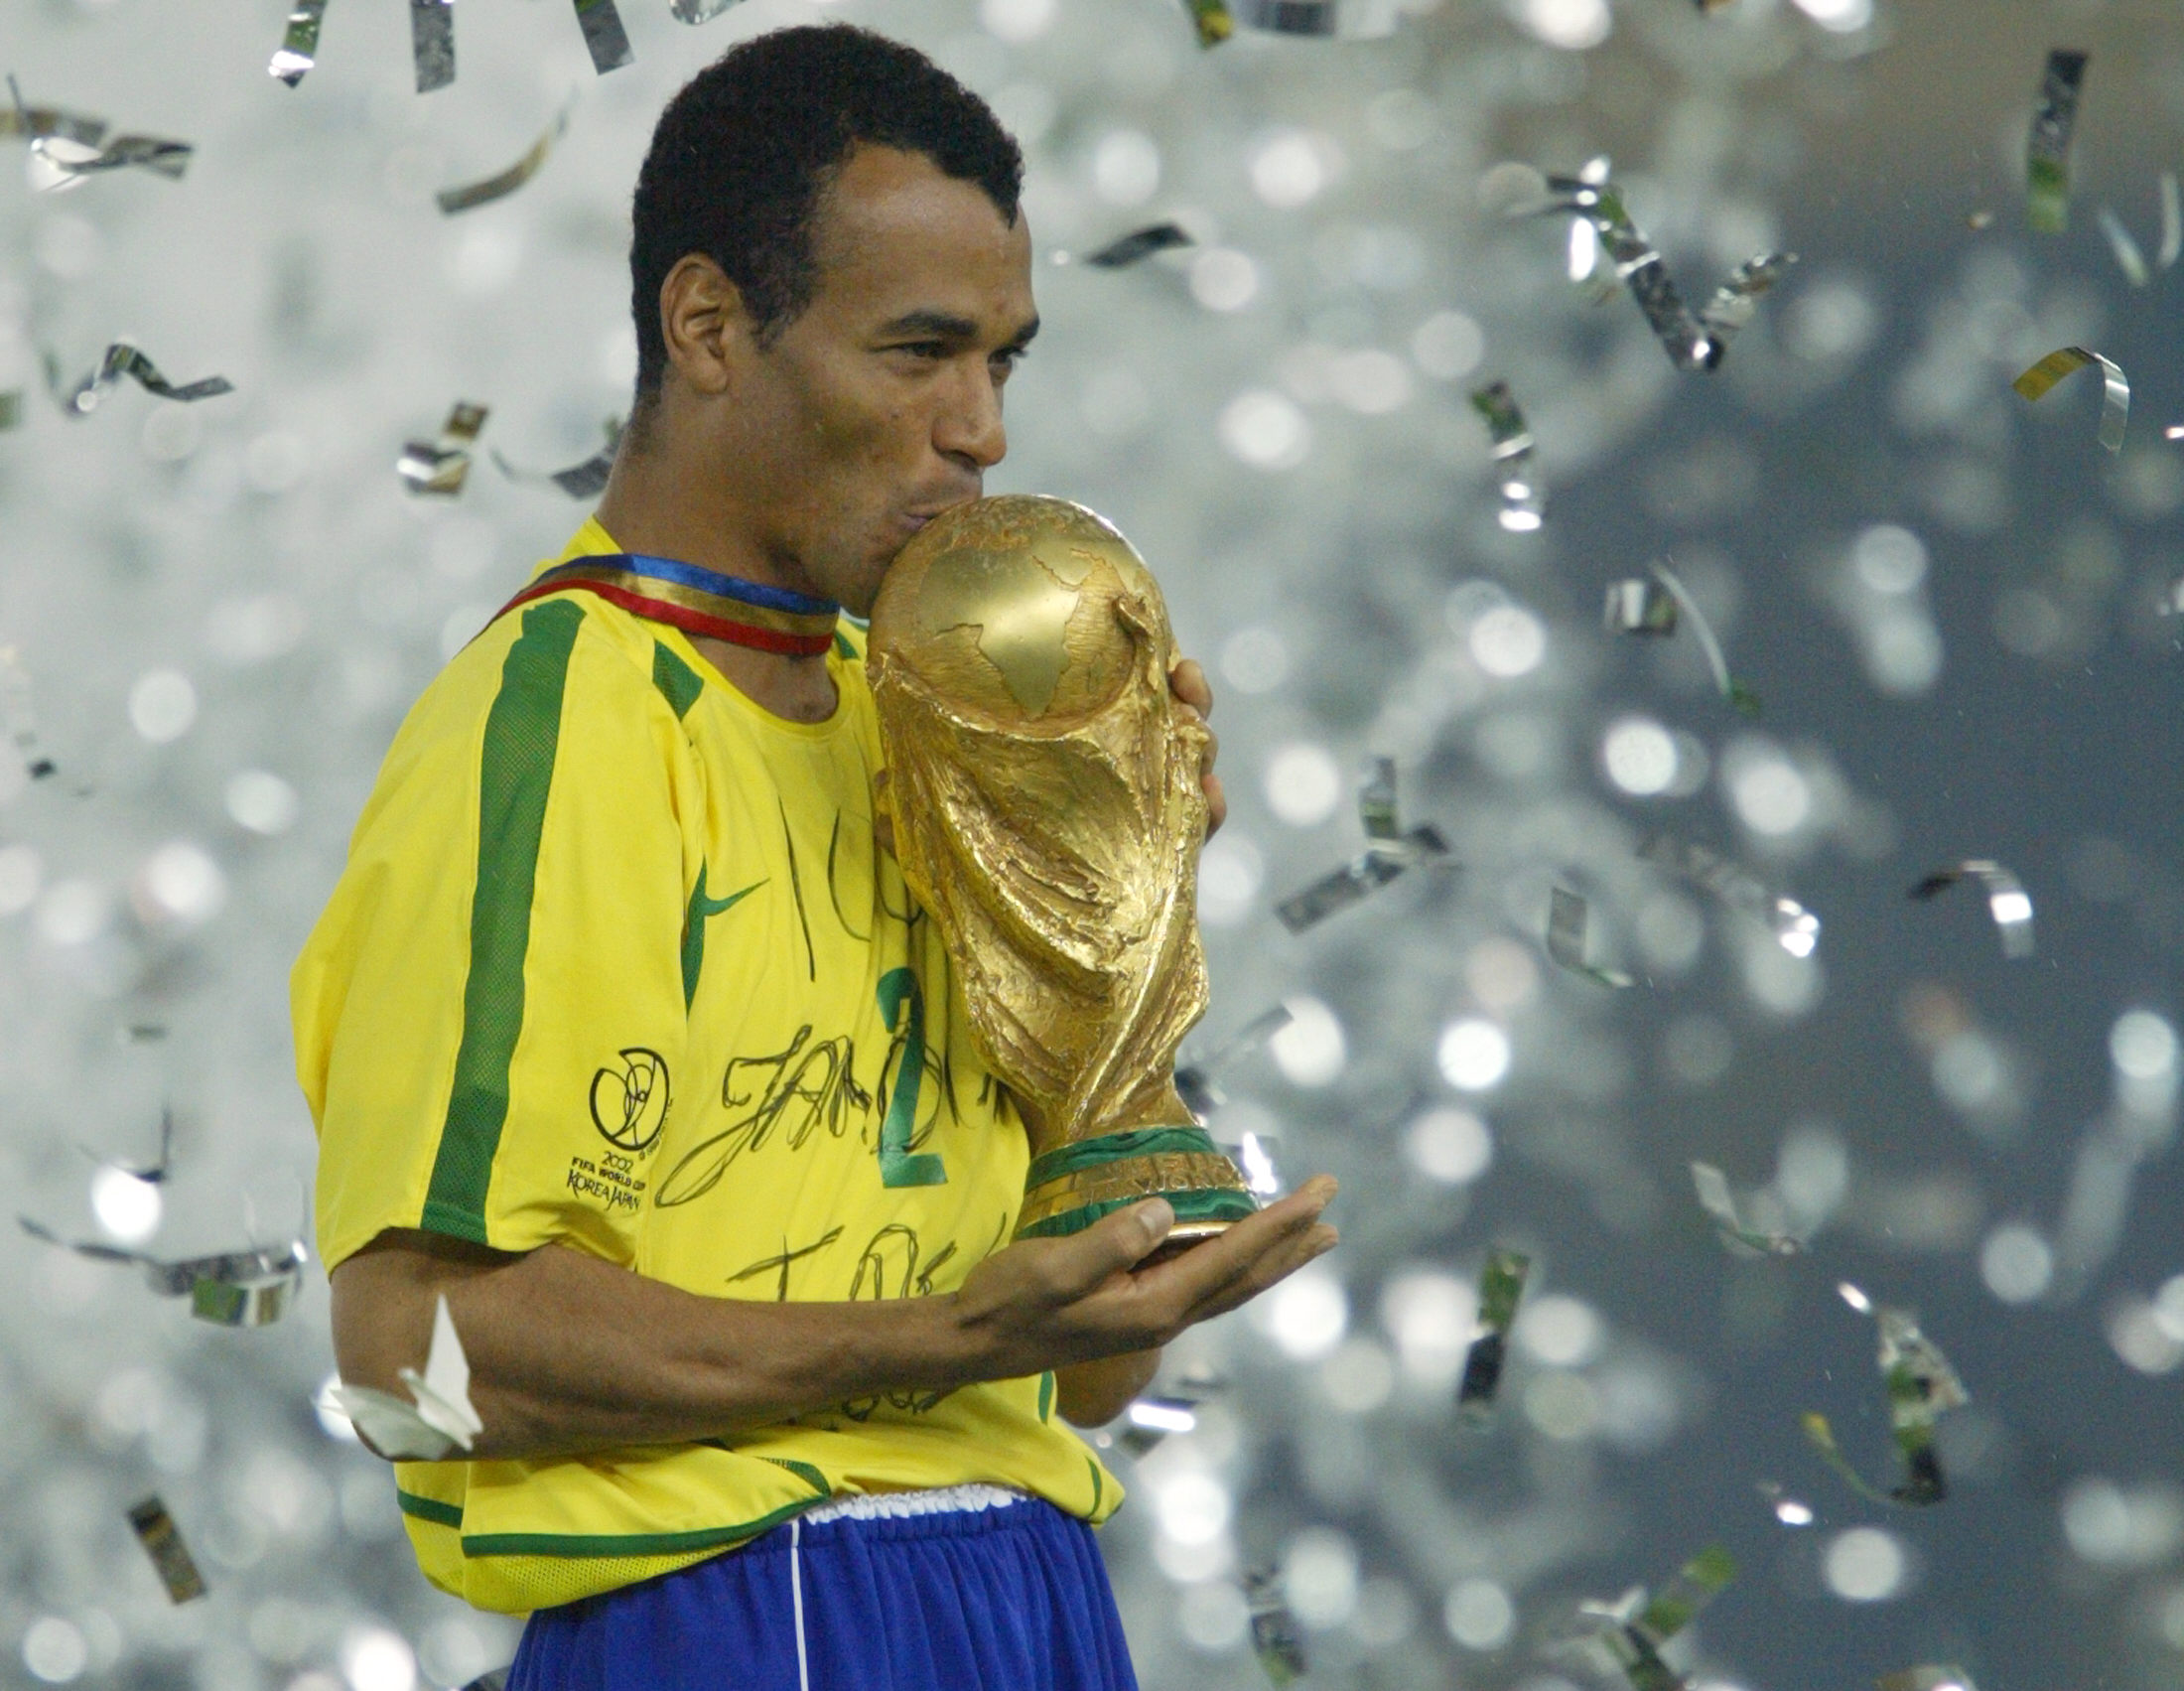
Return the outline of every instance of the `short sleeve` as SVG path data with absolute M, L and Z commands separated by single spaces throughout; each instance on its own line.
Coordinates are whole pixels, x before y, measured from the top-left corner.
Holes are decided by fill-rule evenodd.
M 505 618 L 452 664 L 404 726 L 358 827 L 346 870 L 291 980 L 300 1076 L 320 1129 L 319 1239 L 330 1269 L 386 1228 L 420 1228 L 517 1253 L 560 1241 L 615 1262 L 632 1263 L 651 1154 L 679 1088 L 687 1022 L 681 957 L 686 886 L 684 817 L 703 810 L 690 787 L 699 776 L 670 700 L 580 598 L 551 597 Z

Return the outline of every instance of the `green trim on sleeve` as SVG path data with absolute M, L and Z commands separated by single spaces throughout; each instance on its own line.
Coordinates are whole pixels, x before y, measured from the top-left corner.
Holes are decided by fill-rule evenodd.
M 401 1513 L 439 1525 L 460 1529 L 463 1523 L 464 1513 L 461 1506 L 397 1489 L 396 1496 Z
M 679 719 L 683 718 L 703 692 L 703 679 L 663 642 L 655 640 L 652 673 L 653 683 Z
M 524 1017 L 524 976 L 538 855 L 552 781 L 569 661 L 586 614 L 581 604 L 559 597 L 530 607 L 504 660 L 501 684 L 487 715 L 481 750 L 478 846 L 461 1038 L 448 1107 L 422 1216 L 425 1227 L 482 1244 L 488 1243 L 483 1209 L 508 1105 L 509 1072 Z
M 1037 1418 L 1042 1424 L 1049 1421 L 1056 1392 L 1056 1375 L 1051 1369 L 1041 1375 L 1037 1405 Z
M 1101 1469 L 1097 1459 L 1087 1454 L 1086 1458 L 1093 1484 L 1093 1494 L 1092 1501 L 1088 1514 L 1097 1514 L 1104 1494 L 1104 1487 Z

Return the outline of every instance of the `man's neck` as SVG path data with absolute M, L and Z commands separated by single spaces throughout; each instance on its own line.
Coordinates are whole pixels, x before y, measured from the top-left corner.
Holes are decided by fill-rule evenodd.
M 626 449 L 618 456 L 595 515 L 616 545 L 626 552 L 668 558 L 761 585 L 809 593 L 807 583 L 785 581 L 727 511 L 711 509 L 688 493 L 703 480 L 680 473 L 664 454 Z M 824 653 L 808 656 L 777 653 L 693 634 L 692 645 L 731 685 L 770 713 L 793 722 L 816 723 L 830 719 L 837 706 L 837 690 Z

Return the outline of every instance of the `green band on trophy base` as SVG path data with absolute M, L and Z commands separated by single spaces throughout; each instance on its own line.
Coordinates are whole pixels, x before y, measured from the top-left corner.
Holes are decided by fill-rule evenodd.
M 1189 1232 L 1206 1223 L 1226 1224 L 1254 1213 L 1258 1205 L 1232 1163 L 1216 1149 L 1202 1128 L 1178 1126 L 1118 1132 L 1068 1144 L 1035 1159 L 1027 1172 L 1026 1193 L 1015 1236 L 1019 1238 L 1064 1236 L 1084 1229 L 1113 1211 L 1159 1196 L 1173 1208 L 1177 1232 Z

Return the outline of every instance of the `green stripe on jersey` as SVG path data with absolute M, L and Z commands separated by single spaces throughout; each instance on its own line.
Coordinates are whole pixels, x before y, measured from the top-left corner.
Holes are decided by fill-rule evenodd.
M 678 719 L 683 718 L 702 693 L 703 680 L 663 642 L 655 641 L 652 677 L 655 686 L 670 705 Z
M 464 1018 L 451 1094 L 422 1218 L 426 1228 L 487 1244 L 483 1207 L 508 1104 L 509 1072 L 524 1014 L 524 972 L 537 861 L 555 763 L 568 664 L 585 613 L 580 603 L 557 597 L 528 609 L 504 660 L 501 684 L 487 715 L 481 750 L 478 872 L 472 907 L 470 958 L 464 997 Z

